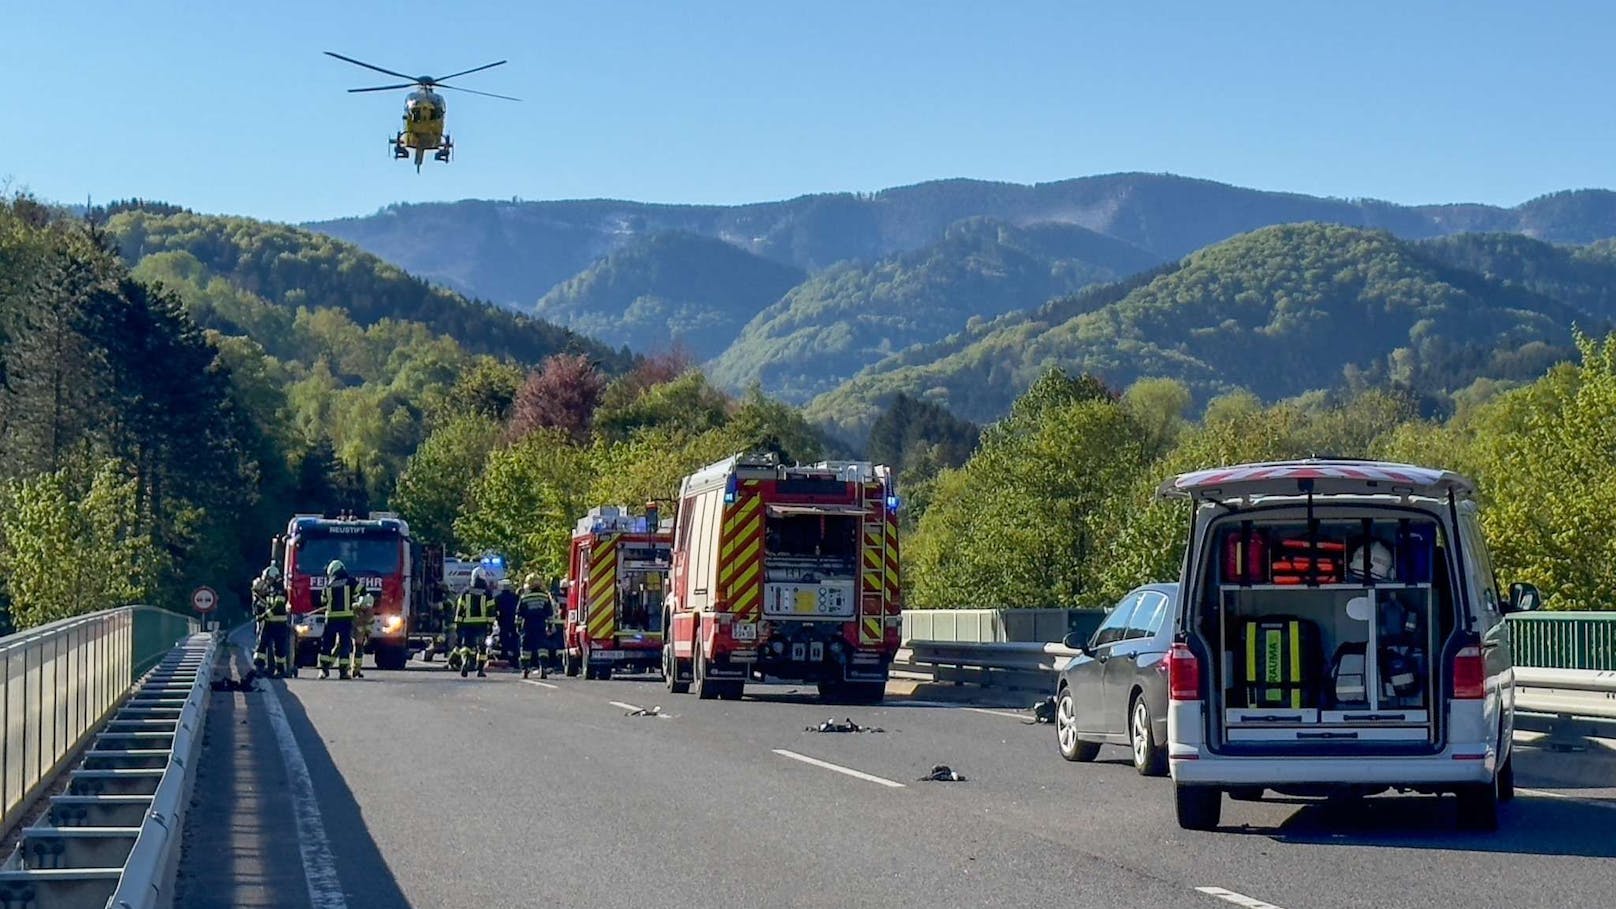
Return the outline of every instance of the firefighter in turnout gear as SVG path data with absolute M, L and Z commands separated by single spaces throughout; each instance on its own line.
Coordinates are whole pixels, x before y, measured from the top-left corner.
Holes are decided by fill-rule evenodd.
M 367 590 L 358 599 L 355 604 L 352 635 L 353 639 L 351 662 L 351 677 L 357 679 L 363 678 L 361 667 L 365 650 L 372 630 L 374 615 L 374 596 Z
M 365 593 L 361 583 L 349 575 L 341 562 L 334 560 L 327 565 L 325 588 L 320 592 L 325 621 L 320 646 L 319 662 L 321 679 L 329 678 L 330 669 L 336 665 L 341 679 L 349 678 L 349 663 L 353 649 L 353 626 L 356 604 Z
M 265 568 L 252 585 L 252 597 L 254 617 L 259 627 L 258 645 L 254 655 L 254 667 L 261 672 L 266 672 L 272 677 L 292 674 L 290 655 L 290 635 L 288 598 L 283 585 L 279 568 L 272 564 Z
M 495 618 L 495 610 L 491 579 L 486 571 L 479 567 L 472 572 L 472 585 L 460 596 L 455 615 L 460 675 L 466 678 L 474 666 L 478 677 L 485 677 L 488 654 L 487 638 Z
M 535 668 L 539 671 L 541 680 L 548 677 L 548 666 L 550 655 L 550 623 L 555 611 L 555 604 L 542 577 L 536 574 L 528 574 L 522 586 L 517 615 L 520 638 L 520 663 L 523 677 L 527 678 Z

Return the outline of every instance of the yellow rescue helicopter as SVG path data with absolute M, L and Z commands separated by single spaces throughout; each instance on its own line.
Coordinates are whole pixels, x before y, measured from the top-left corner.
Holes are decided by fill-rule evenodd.
M 326 50 L 327 55 L 368 69 L 410 81 L 389 85 L 350 89 L 351 93 L 417 88 L 406 97 L 402 129 L 392 140 L 393 157 L 397 159 L 413 157 L 418 173 L 426 151 L 432 151 L 434 159 L 446 163 L 450 160 L 453 149 L 452 139 L 444 131 L 446 108 L 445 99 L 433 89 L 447 89 L 505 100 L 520 101 L 516 98 L 448 85 L 447 80 L 499 66 L 507 62 L 503 60 L 442 77 L 405 75 Z

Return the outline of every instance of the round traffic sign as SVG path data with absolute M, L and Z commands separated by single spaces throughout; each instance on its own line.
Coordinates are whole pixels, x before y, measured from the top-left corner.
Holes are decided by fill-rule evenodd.
M 213 611 L 218 605 L 218 594 L 211 588 L 204 585 L 194 590 L 191 596 L 191 602 L 196 612 L 205 614 Z

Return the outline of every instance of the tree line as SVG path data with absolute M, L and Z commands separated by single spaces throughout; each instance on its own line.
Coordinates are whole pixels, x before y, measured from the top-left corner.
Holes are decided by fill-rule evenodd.
M 962 467 L 941 470 L 929 481 L 904 552 L 908 606 L 920 608 L 1106 606 L 1140 583 L 1176 580 L 1188 524 L 1187 504 L 1155 500 L 1160 481 L 1182 472 L 1227 464 L 1315 456 L 1378 458 L 1452 469 L 1474 478 L 1480 487 L 1481 519 L 1501 582 L 1531 581 L 1543 591 L 1550 609 L 1601 610 L 1616 605 L 1616 335 L 1600 339 L 1577 336 L 1578 357 L 1523 385 L 1478 383 L 1457 399 L 1454 414 L 1441 420 L 1421 417 L 1418 399 L 1405 388 L 1342 388 L 1267 405 L 1246 391 L 1212 398 L 1198 419 L 1189 419 L 1191 392 L 1175 379 L 1142 379 L 1119 394 L 1092 377 L 1051 369 L 1015 402 L 1008 416 L 984 431 L 979 449 Z

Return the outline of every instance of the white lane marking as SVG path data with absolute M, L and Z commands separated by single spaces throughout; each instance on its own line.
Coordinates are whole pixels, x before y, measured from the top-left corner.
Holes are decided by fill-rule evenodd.
M 1616 810 L 1616 801 L 1609 798 L 1593 798 L 1531 788 L 1517 787 L 1516 792 L 1528 796 L 1570 801 L 1601 808 Z
M 1030 714 L 1015 713 L 1011 712 L 970 707 L 964 707 L 963 709 L 968 711 L 986 715 L 1005 717 L 1024 721 L 1031 718 Z
M 272 684 L 259 690 L 264 694 L 261 702 L 267 713 L 286 767 L 299 847 L 311 905 L 315 909 L 346 909 L 347 905 L 313 787 L 311 776 Z
M 548 689 L 559 689 L 560 686 L 543 681 L 528 679 L 519 680 L 524 683 L 541 687 Z
M 836 772 L 859 779 L 875 783 L 892 788 L 906 788 L 905 784 L 887 779 L 783 749 L 773 749 L 773 753 L 791 759 Z
M 1197 891 L 1202 893 L 1248 909 L 1281 909 L 1273 904 L 1218 887 L 1196 887 Z
M 646 709 L 639 706 L 619 701 L 608 701 L 610 705 L 632 713 Z M 654 714 L 657 718 L 668 719 L 672 718 L 667 714 L 661 713 L 658 707 L 658 712 Z

